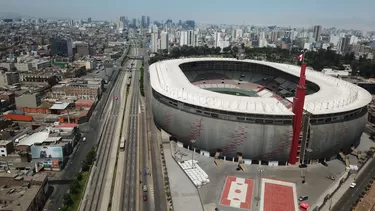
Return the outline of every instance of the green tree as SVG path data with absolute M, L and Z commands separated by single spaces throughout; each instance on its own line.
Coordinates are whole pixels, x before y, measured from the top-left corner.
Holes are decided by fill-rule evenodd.
M 79 181 L 81 181 L 83 178 L 82 172 L 78 172 L 76 175 L 76 179 Z
M 86 171 L 84 172 L 89 171 L 90 167 L 86 162 L 84 163 L 83 163 L 82 167 L 82 171 Z
M 68 206 L 74 205 L 73 204 L 74 202 L 71 196 L 71 194 L 66 193 L 65 195 L 64 193 L 63 202 L 64 204 Z
M 76 194 L 79 193 L 80 188 L 80 184 L 78 180 L 73 180 L 73 181 L 70 185 L 70 190 L 72 194 Z

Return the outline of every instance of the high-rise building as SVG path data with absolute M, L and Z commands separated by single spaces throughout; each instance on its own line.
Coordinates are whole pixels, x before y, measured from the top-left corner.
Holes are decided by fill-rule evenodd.
M 125 22 L 126 18 L 125 16 L 120 16 L 120 21 L 121 21 Z
M 215 47 L 219 47 L 220 46 L 221 38 L 221 33 L 219 32 L 215 32 L 214 37 L 215 43 Z
M 150 16 L 147 16 L 147 19 L 146 24 L 148 28 L 150 25 Z
M 339 53 L 344 54 L 348 52 L 349 51 L 349 47 L 351 38 L 351 36 L 345 36 L 340 38 L 338 43 L 337 50 Z
M 168 40 L 169 38 L 168 33 L 163 31 L 162 33 L 161 31 L 160 38 L 160 50 L 168 50 L 169 41 Z
M 158 34 L 159 33 L 155 32 L 151 34 L 151 44 L 150 42 L 151 46 L 151 52 L 157 52 L 158 50 L 158 43 L 159 45 L 158 40 L 159 40 L 158 38 Z
M 133 18 L 132 24 L 135 28 L 137 26 L 137 22 L 136 18 Z
M 315 42 L 317 42 L 321 40 L 321 34 L 322 26 L 320 25 L 315 25 L 314 28 L 313 37 Z
M 122 33 L 124 29 L 125 25 L 124 21 L 120 20 L 119 21 L 117 25 L 117 29 L 119 33 Z
M 180 46 L 187 45 L 188 45 L 188 32 L 186 31 L 181 31 L 180 34 Z
M 141 19 L 141 25 L 144 29 L 146 26 L 146 16 L 142 16 Z
M 241 29 L 236 29 L 236 38 L 241 38 L 243 35 L 243 30 Z
M 188 28 L 193 29 L 195 28 L 195 21 L 193 20 L 187 20 L 186 19 L 185 24 Z
M 88 19 L 88 23 L 91 23 L 92 19 L 90 16 Z
M 195 34 L 193 30 L 188 30 L 187 35 L 187 45 L 190 46 L 195 46 L 196 42 L 195 44 L 195 38 L 196 38 Z
M 57 37 L 56 38 L 52 38 L 50 39 L 51 49 L 51 55 L 53 56 L 72 57 L 73 55 L 73 49 L 71 40 L 63 38 Z

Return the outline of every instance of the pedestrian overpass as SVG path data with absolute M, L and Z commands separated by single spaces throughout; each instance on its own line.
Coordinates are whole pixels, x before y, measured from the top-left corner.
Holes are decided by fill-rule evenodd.
M 143 60 L 144 59 L 143 56 L 128 56 L 128 59 Z

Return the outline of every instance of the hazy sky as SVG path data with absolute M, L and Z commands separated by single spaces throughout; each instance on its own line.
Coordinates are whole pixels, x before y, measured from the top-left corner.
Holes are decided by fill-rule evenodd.
M 304 0 L 237 0 L 233 1 L 227 0 L 138 0 L 131 1 L 127 0 L 0 0 L 0 14 L 12 12 L 22 15 L 61 18 L 88 19 L 86 18 L 91 17 L 95 20 L 99 19 L 114 20 L 123 15 L 131 18 L 143 15 L 151 16 L 151 20 L 165 20 L 169 19 L 176 20 L 180 20 L 192 19 L 202 23 L 206 23 L 251 24 L 259 25 L 308 26 L 316 24 L 320 24 L 324 27 L 336 26 L 339 27 L 351 27 L 361 29 L 375 29 L 375 0 L 312 0 L 308 1 Z

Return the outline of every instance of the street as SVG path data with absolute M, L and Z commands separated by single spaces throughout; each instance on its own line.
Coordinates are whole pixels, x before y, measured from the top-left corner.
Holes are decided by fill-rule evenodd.
M 149 142 L 151 152 L 152 166 L 151 165 L 152 170 L 153 188 L 155 193 L 154 198 L 154 202 L 155 210 L 160 211 L 165 211 L 167 210 L 165 190 L 164 187 L 162 167 L 161 160 L 159 143 L 161 142 L 160 139 L 161 137 L 160 132 L 156 126 L 153 119 L 152 108 L 152 91 L 150 83 L 149 66 L 148 62 L 149 58 L 148 57 L 148 53 L 144 49 L 144 77 L 146 101 L 146 112 L 148 127 L 150 129 L 151 135 Z M 146 42 L 146 40 L 143 41 Z
M 97 124 L 103 122 L 102 118 L 104 113 L 108 113 L 110 110 L 107 99 L 109 103 L 111 101 L 110 94 L 114 86 L 114 82 L 117 78 L 117 74 L 120 72 L 117 68 L 113 73 L 109 80 L 109 83 L 106 89 L 96 107 L 89 121 L 82 132 L 87 141 L 79 143 L 76 147 L 75 152 L 71 156 L 68 162 L 69 162 L 65 167 L 62 172 L 55 173 L 60 176 L 53 177 L 49 179 L 49 184 L 53 186 L 53 191 L 48 203 L 46 204 L 45 209 L 50 210 L 58 210 L 62 206 L 63 200 L 63 195 L 69 190 L 70 184 L 69 182 L 65 183 L 62 183 L 61 180 L 67 181 L 72 181 L 75 175 L 81 168 L 81 161 L 84 161 L 88 152 L 94 147 L 96 146 L 99 139 L 101 124 Z
M 369 183 L 369 182 L 375 174 L 375 160 L 372 160 L 370 164 L 368 166 L 365 172 L 364 172 L 355 180 L 356 186 L 353 188 L 348 189 L 346 192 L 331 210 L 336 211 L 346 211 L 351 210 L 351 208 L 353 204 L 358 198 L 361 193 L 365 190 L 365 188 Z

